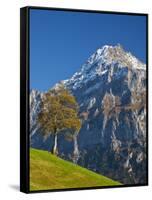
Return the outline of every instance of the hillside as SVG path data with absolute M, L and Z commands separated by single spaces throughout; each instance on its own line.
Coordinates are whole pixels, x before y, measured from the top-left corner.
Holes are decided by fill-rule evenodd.
M 31 149 L 30 152 L 30 189 L 31 191 L 38 190 L 59 189 L 70 188 L 74 188 L 102 186 L 109 186 L 120 185 L 120 183 L 114 181 L 106 177 L 97 174 L 91 171 L 64 160 L 52 155 L 46 151 Z

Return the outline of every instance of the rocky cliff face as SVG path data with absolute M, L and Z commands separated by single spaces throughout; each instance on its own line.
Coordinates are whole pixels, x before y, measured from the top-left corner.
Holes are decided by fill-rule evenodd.
M 120 45 L 115 46 L 105 46 L 95 52 L 80 69 L 80 71 L 75 73 L 70 79 L 62 81 L 62 82 L 72 93 L 76 98 L 80 107 L 80 115 L 82 119 L 82 127 L 77 138 L 77 142 L 73 142 L 67 138 L 65 140 L 64 136 L 60 136 L 58 144 L 59 150 L 59 155 L 65 159 L 74 161 L 73 152 L 73 146 L 76 145 L 79 152 L 77 160 L 78 164 L 126 184 L 141 184 L 146 182 L 146 99 L 146 66 L 142 63 L 130 53 L 124 51 Z M 43 94 L 37 91 L 31 91 L 30 98 L 30 105 L 31 109 L 30 116 L 30 121 L 31 131 L 30 135 L 32 147 L 48 150 L 50 149 L 50 141 L 52 143 L 52 138 L 43 138 L 36 122 L 36 118 L 39 111 L 39 107 Z M 58 83 L 53 87 L 57 89 Z

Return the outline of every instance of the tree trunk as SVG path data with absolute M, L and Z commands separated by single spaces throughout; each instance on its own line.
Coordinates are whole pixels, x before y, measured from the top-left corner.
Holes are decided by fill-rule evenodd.
M 55 134 L 54 137 L 54 143 L 53 150 L 53 154 L 57 155 L 58 154 L 57 143 L 57 134 Z
M 77 133 L 76 133 L 73 138 L 74 142 L 74 152 L 73 150 L 74 160 L 73 158 L 74 163 L 78 163 L 77 162 L 79 158 L 79 153 L 77 139 Z

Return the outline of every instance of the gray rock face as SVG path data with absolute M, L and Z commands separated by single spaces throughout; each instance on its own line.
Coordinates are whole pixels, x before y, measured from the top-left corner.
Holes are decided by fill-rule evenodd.
M 146 183 L 146 153 L 146 84 L 146 66 L 142 63 L 130 53 L 125 52 L 119 44 L 118 46 L 105 46 L 95 52 L 81 68 L 79 72 L 77 72 L 69 79 L 62 82 L 71 92 L 76 98 L 80 107 L 80 115 L 82 119 L 82 127 L 77 137 L 77 141 L 68 140 L 64 135 L 59 136 L 58 142 L 59 156 L 71 161 L 75 162 L 74 153 L 74 145 L 77 145 L 77 151 L 79 151 L 77 162 L 80 165 L 94 171 L 126 184 L 141 184 Z M 51 137 L 47 138 L 43 138 L 36 120 L 37 114 L 40 112 L 39 107 L 43 94 L 37 91 L 32 91 L 30 95 L 30 109 L 31 107 L 30 117 L 31 133 L 30 131 L 31 145 L 32 147 L 47 150 L 53 145 L 53 141 Z M 54 87 L 55 88 L 59 87 L 57 83 Z

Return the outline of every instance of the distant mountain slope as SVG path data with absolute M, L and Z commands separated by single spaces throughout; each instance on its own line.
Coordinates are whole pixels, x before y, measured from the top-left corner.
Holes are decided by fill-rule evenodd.
M 146 134 L 146 92 L 146 65 L 138 60 L 138 59 L 129 52 L 126 52 L 120 45 L 114 46 L 105 45 L 92 54 L 90 57 L 72 77 L 62 82 L 71 92 L 76 98 L 80 107 L 80 116 L 82 119 L 82 127 L 79 133 L 77 141 L 79 152 L 78 164 L 88 169 L 104 175 L 125 184 L 143 184 L 147 182 L 146 178 L 147 170 Z M 32 90 L 30 96 L 30 122 L 31 130 L 30 135 L 31 147 L 40 149 L 49 150 L 53 141 L 48 137 L 45 141 L 42 136 L 37 123 L 36 118 L 39 112 L 39 106 L 44 93 L 38 91 Z M 58 143 L 59 151 L 59 156 L 67 160 L 73 161 L 73 142 L 67 140 L 62 136 L 61 136 Z M 54 87 L 57 91 L 59 83 L 57 83 Z
M 121 185 L 120 183 L 112 180 L 108 178 L 97 174 L 93 172 L 67 161 L 65 161 L 57 157 L 52 155 L 46 151 L 37 150 L 35 149 L 31 149 L 30 152 L 30 191 L 39 190 L 55 189 L 74 188 L 88 187 L 103 186 L 112 186 Z

